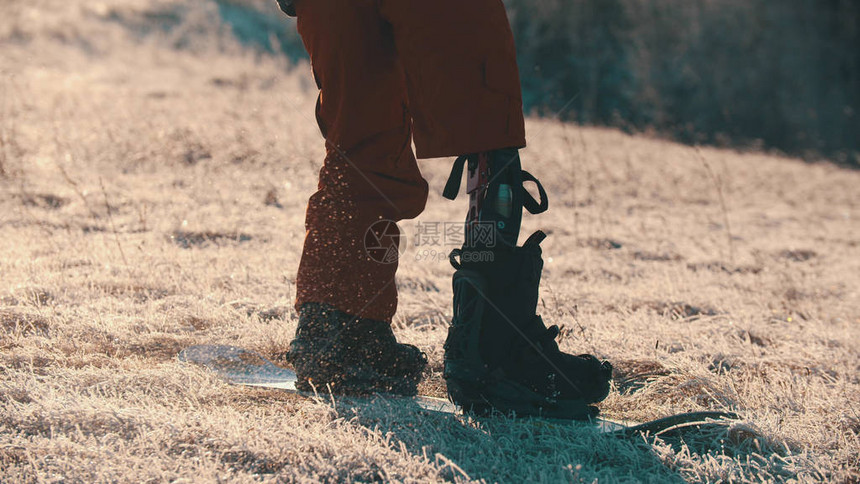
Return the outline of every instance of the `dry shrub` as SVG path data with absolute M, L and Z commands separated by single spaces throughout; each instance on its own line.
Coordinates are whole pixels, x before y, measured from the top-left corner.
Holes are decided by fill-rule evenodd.
M 610 239 L 606 238 L 588 238 L 579 241 L 578 245 L 582 247 L 587 247 L 598 250 L 614 250 L 622 248 L 623 244 L 615 240 Z
M 50 325 L 47 320 L 40 316 L 32 314 L 24 313 L 8 310 L 0 310 L 0 328 L 7 332 L 15 332 L 24 335 L 38 334 L 39 335 L 47 335 L 50 328 Z
M 38 375 L 45 375 L 49 374 L 50 368 L 56 366 L 57 362 L 56 358 L 52 355 L 48 355 L 34 354 L 26 351 L 16 352 L 0 355 L 0 361 L 2 365 L 9 369 L 19 370 L 29 372 Z
M 24 305 L 29 304 L 37 306 L 41 306 L 46 305 L 53 301 L 55 297 L 51 292 L 43 288 L 24 286 L 16 289 L 7 296 L 0 298 L 0 303 L 10 306 Z
M 193 345 L 195 340 L 189 337 L 170 335 L 153 335 L 142 339 L 138 342 L 133 342 L 125 344 L 115 350 L 116 356 L 121 358 L 131 356 L 164 361 L 174 359 L 179 352 L 184 348 Z
M 714 409 L 735 409 L 738 403 L 736 394 L 731 388 L 715 379 L 704 376 L 692 376 L 680 374 L 673 374 L 656 379 L 641 391 L 654 400 L 666 403 L 670 402 L 683 408 L 688 408 L 691 403 L 699 408 Z
M 8 414 L 0 414 L 0 425 L 9 428 L 15 428 L 22 436 L 37 437 L 49 437 L 57 433 L 73 432 L 78 435 L 89 436 L 99 436 L 116 435 L 129 440 L 147 429 L 148 424 L 138 421 L 134 418 L 120 415 L 115 412 L 78 408 L 66 410 L 60 410 L 54 409 L 48 410 L 37 408 L 25 415 L 12 416 Z
M 794 262 L 805 262 L 810 260 L 818 256 L 816 252 L 812 250 L 796 249 L 798 250 L 786 250 L 779 252 L 778 257 Z
M 707 307 L 698 306 L 682 302 L 646 301 L 632 304 L 631 309 L 634 311 L 645 309 L 653 311 L 663 316 L 676 320 L 682 319 L 689 320 L 700 318 L 706 316 L 715 316 L 720 314 L 717 310 Z
M 170 235 L 170 239 L 179 246 L 184 248 L 188 248 L 210 244 L 220 244 L 232 242 L 237 243 L 246 242 L 254 239 L 251 235 L 235 232 L 223 232 L 207 230 L 205 231 L 191 231 L 177 230 Z
M 662 364 L 656 361 L 650 360 L 619 360 L 612 360 L 613 368 L 613 382 L 620 393 L 632 393 L 642 388 L 661 377 L 670 375 L 671 371 Z
M 167 289 L 130 280 L 109 280 L 107 281 L 97 281 L 92 284 L 92 288 L 103 291 L 107 295 L 115 297 L 128 297 L 137 302 L 143 302 L 162 299 L 172 295 L 172 291 Z
M 23 193 L 18 196 L 19 198 L 24 205 L 47 209 L 58 209 L 69 203 L 69 199 L 56 195 L 48 193 Z
M 814 152 L 834 155 L 846 162 L 860 165 L 860 92 L 856 88 L 860 67 L 856 46 L 860 44 L 860 7 L 854 0 L 791 0 L 776 2 L 764 0 L 506 0 L 518 48 L 526 108 L 583 122 L 642 130 L 650 128 L 679 140 L 748 146 L 760 143 L 794 153 Z
M 0 390 L 0 401 L 7 400 L 23 404 L 27 404 L 33 401 L 28 391 L 22 388 L 16 388 L 12 388 L 4 389 Z
M 723 272 L 727 274 L 757 274 L 762 271 L 762 267 L 754 265 L 735 265 L 717 261 L 713 262 L 690 263 L 686 265 L 688 269 L 694 272 L 704 271 Z
M 230 305 L 235 309 L 244 313 L 248 316 L 256 316 L 263 322 L 268 322 L 287 319 L 295 314 L 295 310 L 290 306 L 284 305 L 268 306 L 245 302 L 235 302 Z
M 20 447 L 12 447 L 8 448 L 0 448 L 0 467 L 8 468 L 27 463 L 29 461 L 26 448 Z
M 669 253 L 664 253 L 644 251 L 636 251 L 631 255 L 634 259 L 643 261 L 662 262 L 679 261 L 683 259 L 683 257 L 677 254 Z

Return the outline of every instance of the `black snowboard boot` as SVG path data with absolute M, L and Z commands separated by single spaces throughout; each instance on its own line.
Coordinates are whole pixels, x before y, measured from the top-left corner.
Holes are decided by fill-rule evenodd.
M 318 391 L 349 395 L 358 395 L 376 393 L 389 393 L 403 395 L 416 395 L 417 385 L 427 364 L 427 357 L 415 346 L 398 343 L 388 323 L 382 321 L 353 317 L 326 304 L 306 303 L 299 310 L 299 324 L 287 357 L 294 367 L 298 377 L 296 388 L 303 391 L 312 391 L 315 387 Z
M 539 244 L 546 235 L 536 231 L 522 247 L 468 248 L 453 251 L 451 260 L 456 270 L 453 281 L 454 297 L 454 315 L 445 346 L 445 374 L 450 400 L 464 408 L 479 413 L 497 411 L 525 416 L 538 416 L 572 419 L 587 419 L 597 415 L 597 408 L 591 405 L 604 399 L 608 394 L 612 366 L 590 355 L 572 355 L 561 352 L 555 340 L 559 333 L 558 326 L 546 327 L 540 317 L 535 315 L 538 299 L 538 288 L 543 264 Z

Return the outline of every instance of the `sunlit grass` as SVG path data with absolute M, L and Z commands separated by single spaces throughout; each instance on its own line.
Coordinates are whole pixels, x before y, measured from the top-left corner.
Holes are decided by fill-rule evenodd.
M 692 148 L 617 132 L 530 118 L 524 162 L 550 192 L 550 212 L 526 219 L 524 233 L 541 227 L 551 234 L 544 244 L 545 269 L 539 311 L 550 324 L 564 325 L 560 346 L 571 352 L 590 352 L 611 360 L 617 368 L 615 390 L 601 406 L 605 416 L 642 421 L 684 411 L 732 409 L 744 417 L 743 423 L 717 436 L 724 450 L 702 455 L 695 448 L 607 439 L 590 430 L 501 419 L 485 421 L 420 414 L 383 400 L 351 407 L 269 391 L 232 387 L 173 358 L 182 347 L 204 343 L 234 344 L 277 357 L 291 338 L 297 321 L 291 307 L 302 238 L 305 199 L 313 192 L 324 148 L 312 116 L 316 91 L 305 64 L 293 69 L 278 58 L 244 51 L 217 22 L 216 9 L 180 1 L 137 2 L 117 0 L 99 3 L 11 2 L 0 24 L 0 131 L 3 171 L 0 188 L 0 481 L 17 482 L 326 480 L 583 481 L 849 481 L 859 479 L 860 330 L 859 174 L 824 163 L 812 165 L 765 154 Z M 393 325 L 399 337 L 426 350 L 432 366 L 421 389 L 427 394 L 443 396 L 442 348 L 451 311 L 450 267 L 444 259 L 419 261 L 414 246 L 405 252 L 398 281 L 401 305 Z M 445 159 L 421 162 L 433 192 L 421 222 L 459 222 L 465 211 L 464 201 L 447 202 L 439 195 L 450 165 Z M 179 16 L 174 30 L 141 37 L 127 19 L 159 19 L 168 12 Z M 401 224 L 407 236 L 416 233 L 416 220 Z

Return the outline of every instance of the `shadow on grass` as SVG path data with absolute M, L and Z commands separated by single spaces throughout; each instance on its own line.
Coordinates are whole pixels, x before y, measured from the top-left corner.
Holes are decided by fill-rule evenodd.
M 392 441 L 392 446 L 434 464 L 443 471 L 440 477 L 449 480 L 480 480 L 488 482 L 590 482 L 595 480 L 609 482 L 685 482 L 691 476 L 708 479 L 712 470 L 718 474 L 727 472 L 741 480 L 754 476 L 764 476 L 781 481 L 799 477 L 789 455 L 800 449 L 780 448 L 749 426 L 737 422 L 730 425 L 710 423 L 667 432 L 659 436 L 606 434 L 587 424 L 574 422 L 569 423 L 537 419 L 513 419 L 500 416 L 484 418 L 427 411 L 408 401 L 380 398 L 337 402 L 336 409 L 338 415 L 379 433 Z
M 628 481 L 685 482 L 680 474 L 666 467 L 643 438 L 620 438 L 600 433 L 590 425 L 579 423 L 564 423 L 535 419 L 514 419 L 503 417 L 480 418 L 427 411 L 408 401 L 381 398 L 339 402 L 336 409 L 339 415 L 396 441 L 402 450 L 433 463 L 443 470 L 441 477 L 447 480 L 482 480 L 488 482 L 527 482 L 538 481 L 561 482 L 589 482 L 595 479 L 610 482 Z

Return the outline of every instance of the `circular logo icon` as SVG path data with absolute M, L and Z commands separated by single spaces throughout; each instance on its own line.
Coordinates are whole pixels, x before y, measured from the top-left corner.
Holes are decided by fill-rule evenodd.
M 390 220 L 379 220 L 371 225 L 365 233 L 364 242 L 365 249 L 369 257 L 376 262 L 386 264 L 396 263 L 408 244 L 400 242 L 401 237 L 399 229 L 396 223 Z

